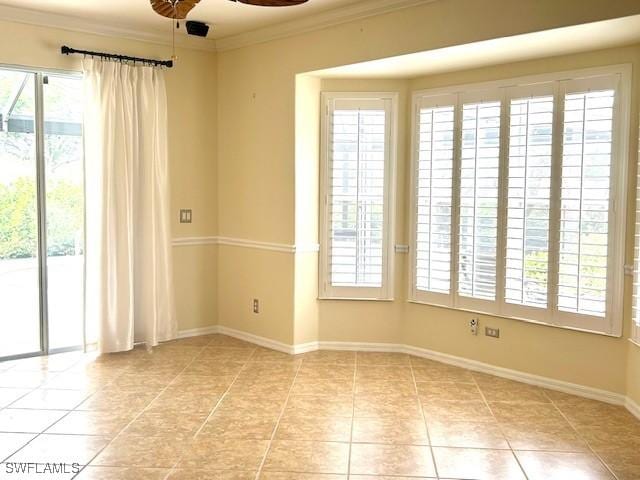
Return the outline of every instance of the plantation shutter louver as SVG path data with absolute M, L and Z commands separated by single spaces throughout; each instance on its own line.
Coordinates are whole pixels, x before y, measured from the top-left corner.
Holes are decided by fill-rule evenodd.
M 507 206 L 507 227 L 505 278 L 505 303 L 540 308 L 547 308 L 548 302 L 549 248 L 550 213 L 551 203 L 551 185 L 554 100 L 553 94 L 512 99 L 510 106 L 510 116 Z
M 390 121 L 391 99 L 359 99 L 339 98 L 329 102 L 327 131 L 328 139 L 325 208 L 328 228 L 326 290 L 330 296 L 361 298 L 381 298 L 385 296 L 387 287 L 388 229 L 388 193 L 390 154 Z
M 639 147 L 639 159 L 636 180 L 636 209 L 634 255 L 633 287 L 632 317 L 632 326 L 631 339 L 640 346 L 640 145 Z
M 496 299 L 497 275 L 498 211 L 499 181 L 500 140 L 501 103 L 497 101 L 485 101 L 462 104 L 462 118 L 460 158 L 459 219 L 458 248 L 458 296 L 491 301 Z
M 435 89 L 414 94 L 412 237 L 412 268 L 411 301 L 611 335 L 621 335 L 624 282 L 625 205 L 631 68 L 626 65 L 498 81 L 493 83 Z M 640 344 L 640 177 L 639 173 L 635 255 L 633 333 Z
M 558 297 L 558 308 L 562 311 L 604 317 L 606 312 L 610 196 L 613 124 L 614 90 L 603 90 L 569 93 L 565 94 L 562 170 Z
M 415 250 L 416 272 L 416 289 L 437 298 L 438 294 L 449 294 L 451 290 L 452 230 L 453 198 L 454 126 L 454 99 L 449 97 L 438 99 L 428 99 L 418 110 L 418 129 L 417 133 L 418 155 L 416 173 L 416 246 Z

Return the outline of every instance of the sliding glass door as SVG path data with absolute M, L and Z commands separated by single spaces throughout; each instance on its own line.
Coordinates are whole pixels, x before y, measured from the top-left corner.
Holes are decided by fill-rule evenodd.
M 39 264 L 37 174 L 36 136 L 34 129 L 36 114 L 36 74 L 0 70 L 0 311 L 0 358 L 42 352 L 42 342 Z
M 75 76 L 0 68 L 0 359 L 49 353 L 79 347 L 83 344 L 84 248 L 84 203 L 82 131 L 82 80 Z

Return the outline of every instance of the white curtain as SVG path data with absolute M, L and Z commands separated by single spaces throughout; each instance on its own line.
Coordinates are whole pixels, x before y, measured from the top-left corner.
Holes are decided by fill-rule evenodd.
M 144 342 L 149 347 L 177 337 L 177 325 L 174 306 L 169 211 L 166 90 L 163 71 L 159 68 L 129 65 L 116 62 L 87 59 L 83 62 L 85 91 L 86 227 L 87 231 L 86 266 L 86 313 L 88 342 L 97 341 L 101 352 L 125 351 L 133 348 L 134 342 Z

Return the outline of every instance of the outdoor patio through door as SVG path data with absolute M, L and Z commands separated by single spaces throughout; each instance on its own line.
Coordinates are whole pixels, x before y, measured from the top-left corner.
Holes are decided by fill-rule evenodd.
M 82 347 L 84 340 L 84 180 L 82 126 L 82 78 L 78 75 L 5 67 L 0 67 L 0 360 L 65 351 Z

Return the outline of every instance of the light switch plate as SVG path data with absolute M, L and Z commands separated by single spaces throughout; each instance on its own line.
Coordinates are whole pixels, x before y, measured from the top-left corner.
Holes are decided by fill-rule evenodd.
M 190 209 L 181 209 L 180 212 L 180 223 L 192 223 L 192 210 Z
M 486 327 L 485 328 L 485 335 L 490 337 L 499 338 L 500 336 L 500 331 L 498 328 Z

